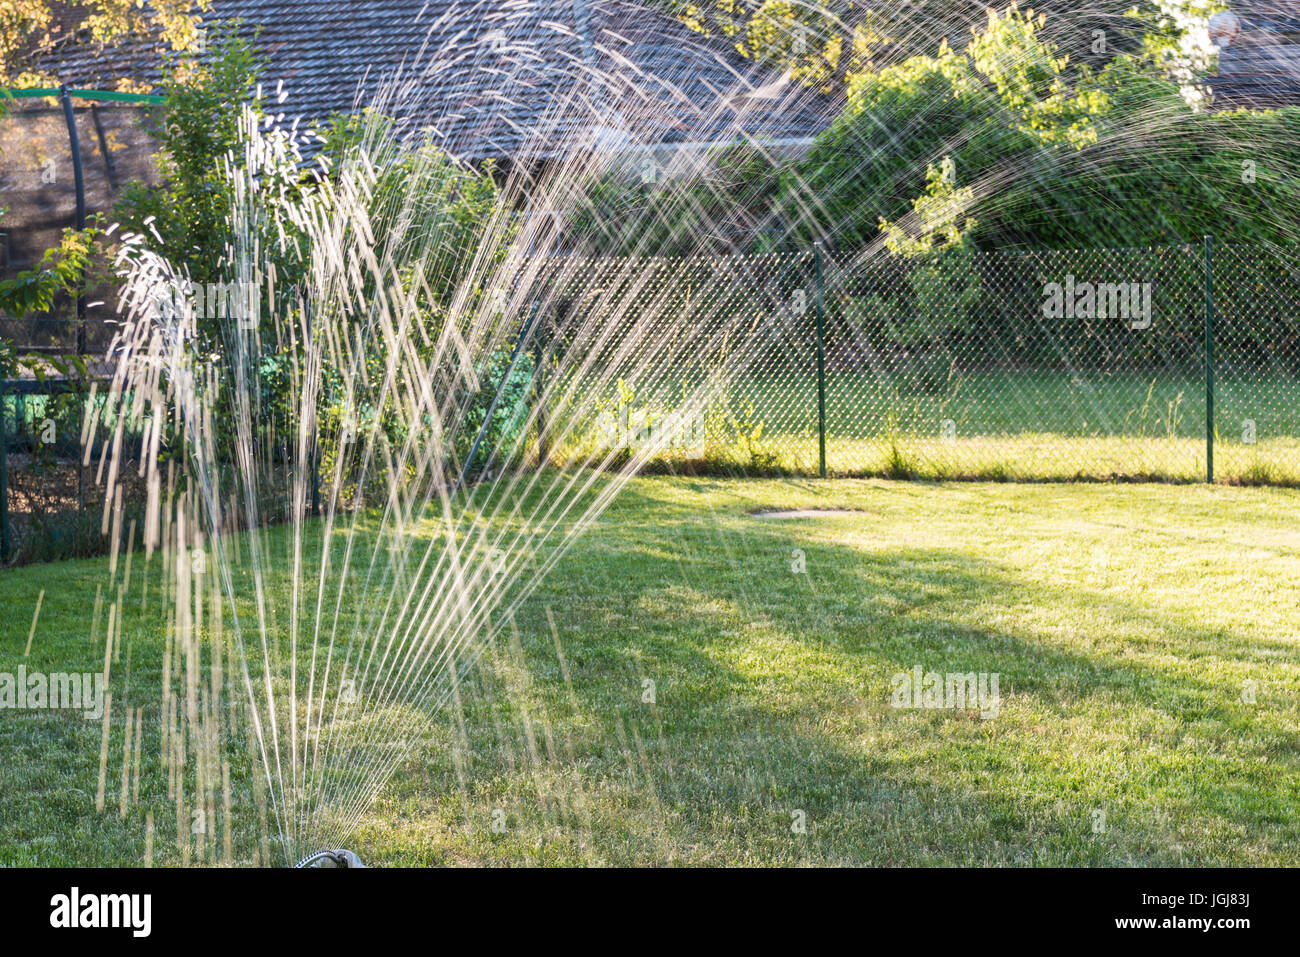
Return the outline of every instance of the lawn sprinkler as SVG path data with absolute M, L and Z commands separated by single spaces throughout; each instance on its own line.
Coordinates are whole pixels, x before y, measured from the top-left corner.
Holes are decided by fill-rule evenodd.
M 316 852 L 306 857 L 296 864 L 294 868 L 365 868 L 364 864 L 356 854 L 350 851 L 342 849 L 335 849 Z

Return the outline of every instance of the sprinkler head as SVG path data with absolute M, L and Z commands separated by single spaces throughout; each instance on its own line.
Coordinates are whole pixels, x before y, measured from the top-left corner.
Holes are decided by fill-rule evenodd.
M 295 868 L 365 868 L 365 866 L 356 854 L 350 851 L 342 849 L 321 851 L 311 854 L 295 865 Z

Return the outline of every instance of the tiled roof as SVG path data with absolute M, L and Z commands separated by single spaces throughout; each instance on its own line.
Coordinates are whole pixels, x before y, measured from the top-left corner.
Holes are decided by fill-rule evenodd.
M 763 139 L 806 139 L 823 129 L 828 108 L 820 96 L 744 58 L 725 40 L 703 37 L 661 11 L 632 0 L 266 0 L 213 0 L 210 18 L 243 21 L 245 36 L 258 30 L 256 43 L 271 62 L 266 81 L 284 83 L 286 116 L 310 122 L 369 103 L 429 130 L 454 154 L 465 158 L 543 156 L 614 139 L 637 143 L 708 142 L 734 139 L 738 133 Z M 154 83 L 158 73 L 129 49 L 102 53 L 84 48 L 61 56 L 60 78 L 71 85 L 110 85 L 123 74 Z

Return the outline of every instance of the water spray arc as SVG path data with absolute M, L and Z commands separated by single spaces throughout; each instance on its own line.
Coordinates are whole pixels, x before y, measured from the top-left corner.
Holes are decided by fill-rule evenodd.
M 722 429 L 757 436 L 763 423 L 742 428 L 733 403 L 743 374 L 780 367 L 790 352 L 816 358 L 807 422 L 818 425 L 817 472 L 828 475 L 825 420 L 846 338 L 887 377 L 896 358 L 919 364 L 950 327 L 935 319 L 960 313 L 963 293 L 935 281 L 922 288 L 930 313 L 887 315 L 885 300 L 850 285 L 852 259 L 959 254 L 970 211 L 996 210 L 1026 169 L 1002 164 L 959 186 L 946 180 L 945 152 L 996 126 L 1040 136 L 1049 111 L 1084 108 L 1060 94 L 1039 100 L 1010 81 L 1042 66 L 1031 43 L 971 61 L 1004 72 L 1016 112 L 996 110 L 900 165 L 898 190 L 926 190 L 910 212 L 882 226 L 860 253 L 835 254 L 834 241 L 856 211 L 836 207 L 845 180 L 903 150 L 903 134 L 875 153 L 815 167 L 780 167 L 774 140 L 744 125 L 757 88 L 722 91 L 684 119 L 689 67 L 652 78 L 581 58 L 507 172 L 488 175 L 448 155 L 432 132 L 392 118 L 438 111 L 418 98 L 419 70 L 453 69 L 457 49 L 435 50 L 384 86 L 347 135 L 316 154 L 311 136 L 245 112 L 239 152 L 221 165 L 230 198 L 223 277 L 250 289 L 226 316 L 206 316 L 187 297 L 157 295 L 193 280 L 146 232 L 119 237 L 125 322 L 113 346 L 114 376 L 87 427 L 107 491 L 103 524 L 120 544 L 111 567 L 128 569 L 136 541 L 166 602 L 170 633 L 161 663 L 161 758 L 177 818 L 177 857 L 359 867 L 357 832 L 372 804 L 473 685 L 476 665 L 517 634 L 540 584 L 648 461 L 688 464 L 681 439 L 689 430 L 705 449 Z M 782 202 L 741 208 L 716 156 L 697 147 L 706 134 L 713 150 L 782 172 Z M 605 147 L 615 119 L 641 108 L 683 135 L 651 151 Z M 138 481 L 148 490 L 138 529 L 122 507 L 127 442 L 139 443 Z M 863 328 L 828 336 L 830 310 L 853 298 L 869 304 Z M 758 87 L 774 116 L 807 100 L 809 87 Z M 528 50 L 519 48 L 517 96 L 530 96 Z M 222 848 L 212 828 L 192 821 L 221 820 L 238 833 Z M 871 351 L 868 335 L 890 336 L 896 355 Z M 998 85 L 959 84 L 997 104 Z M 1085 115 L 1068 130 L 1080 141 L 1093 131 Z M 531 40 L 546 43 L 548 26 L 530 20 Z M 828 145 L 852 154 L 857 141 L 849 135 Z M 819 98 L 828 127 L 840 104 Z M 935 75 L 959 76 L 958 66 L 944 58 Z M 638 179 L 645 155 L 653 155 L 654 175 Z
M 146 523 L 145 548 L 165 552 L 179 623 L 165 708 L 176 715 L 177 782 L 196 760 L 194 787 L 202 794 L 217 779 L 201 767 L 230 765 L 230 747 L 246 739 L 260 768 L 254 778 L 283 850 L 265 852 L 299 858 L 313 847 L 338 847 L 409 749 L 404 736 L 420 732 L 538 583 L 648 457 L 667 447 L 726 375 L 727 359 L 710 369 L 700 363 L 752 321 L 701 303 L 693 323 L 678 323 L 678 304 L 660 263 L 635 259 L 584 264 L 534 254 L 547 241 L 501 215 L 468 253 L 434 231 L 417 233 L 414 209 L 439 178 L 465 175 L 418 153 L 390 200 L 382 229 L 367 199 L 382 189 L 369 153 L 334 171 L 313 196 L 268 209 L 265 186 L 296 150 L 249 119 L 249 166 L 228 170 L 248 204 L 234 211 L 236 268 L 261 288 L 265 314 L 239 313 L 217 332 L 224 347 L 202 364 L 191 361 L 190 344 L 204 335 L 193 309 L 153 309 L 155 286 L 184 280 L 136 236 L 126 239 L 122 261 L 137 314 L 117 342 L 117 374 L 109 395 L 115 429 L 133 421 L 149 439 L 187 449 L 185 474 L 149 465 L 152 518 Z M 602 275 L 603 289 L 564 321 L 544 383 L 525 375 L 529 403 L 504 400 L 538 318 L 571 283 Z M 671 383 L 644 443 L 634 451 L 609 446 L 592 430 L 606 397 L 634 387 L 650 400 Z M 281 229 L 301 237 L 309 293 L 277 298 L 273 280 L 248 256 Z M 290 343 L 288 414 L 265 408 L 252 382 L 267 339 Z M 436 307 L 401 275 L 452 269 L 457 278 Z M 321 519 L 311 517 L 322 407 L 338 408 L 320 481 Z M 223 712 L 231 717 L 222 734 L 208 732 L 189 761 L 179 745 Z M 547 417 L 547 460 L 527 464 L 539 416 Z M 215 420 L 233 422 L 233 448 L 219 442 Z M 750 279 L 733 270 L 716 278 L 737 287 Z M 269 502 L 283 502 L 285 526 L 266 510 Z M 228 686 L 215 687 L 212 662 L 219 662 Z M 469 479 L 480 459 L 492 465 L 476 482 Z M 212 642 L 217 615 L 223 642 Z

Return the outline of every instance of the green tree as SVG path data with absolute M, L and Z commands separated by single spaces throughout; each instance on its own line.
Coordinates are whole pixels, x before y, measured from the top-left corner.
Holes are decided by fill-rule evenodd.
M 766 251 L 787 241 L 790 230 L 778 204 L 783 166 L 769 153 L 749 145 L 734 144 L 713 149 L 696 170 L 678 176 L 656 168 L 650 155 L 618 164 L 578 193 L 565 232 L 571 242 L 599 255 L 689 255 L 703 252 L 724 253 L 734 249 Z
M 85 277 L 92 271 L 96 230 L 88 229 L 83 231 L 65 230 L 60 245 L 46 251 L 39 265 L 0 282 L 0 315 L 25 315 L 53 310 L 61 296 L 76 296 Z M 10 378 L 24 367 L 40 378 L 47 370 L 67 373 L 75 371 L 85 373 L 85 362 L 78 356 L 51 358 L 25 355 L 15 350 L 11 341 L 0 339 L 0 378 Z
M 960 53 L 948 47 L 851 79 L 846 106 L 800 166 L 788 174 L 785 203 L 789 207 L 814 194 L 821 210 L 806 232 L 831 234 L 843 245 L 863 245 L 877 238 L 880 220 L 899 221 L 926 190 L 925 171 L 947 157 L 954 174 L 953 184 L 972 191 L 971 209 L 980 221 L 969 237 L 979 247 L 1141 246 L 1195 241 L 1208 232 L 1240 242 L 1288 242 L 1297 238 L 1291 200 L 1300 181 L 1299 111 L 1293 108 L 1273 111 L 1212 113 L 1193 108 L 1160 64 L 1144 55 L 1121 55 L 1101 70 L 1070 69 L 1068 58 L 1042 36 L 1043 19 L 1012 8 L 989 20 Z
M 129 43 L 137 56 L 144 51 L 157 58 L 166 53 L 192 50 L 202 45 L 201 16 L 211 6 L 209 0 L 87 0 L 76 4 L 37 0 L 0 0 L 0 86 L 37 87 L 54 85 L 58 51 L 70 43 L 92 43 L 102 48 Z M 117 78 L 119 89 L 133 85 L 130 78 Z
M 849 83 L 846 105 L 788 181 L 792 204 L 802 192 L 817 195 L 823 216 L 811 229 L 834 236 L 840 244 L 863 245 L 876 238 L 880 220 L 892 221 L 907 214 L 924 186 L 925 170 L 943 160 L 952 167 L 956 183 L 968 184 L 1057 148 L 1076 149 L 1097 139 L 1095 118 L 1106 106 L 1105 91 L 1094 84 L 1090 69 L 1083 68 L 1072 83 L 1065 74 L 1067 60 L 1037 36 L 1043 18 L 1020 12 L 1014 5 L 1001 15 L 990 13 L 985 28 L 960 53 L 942 42 L 933 55 L 919 55 L 883 69 L 856 74 Z
M 239 162 L 241 107 L 246 106 L 260 117 L 262 104 L 253 96 L 258 77 L 266 62 L 236 30 L 214 32 L 208 43 L 209 56 L 198 69 L 185 59 L 173 62 L 164 74 L 162 89 L 165 102 L 159 109 L 158 153 L 162 185 L 156 188 L 135 180 L 124 188 L 115 210 L 124 231 L 132 231 L 154 239 L 172 262 L 196 282 L 221 282 L 232 239 L 230 212 L 232 200 L 229 177 L 222 164 L 225 156 Z
M 663 0 L 670 12 L 703 34 L 729 39 L 740 53 L 830 91 L 841 91 L 855 74 L 882 69 L 914 56 L 931 54 L 941 42 L 960 49 L 985 20 L 985 6 L 952 0 L 912 0 L 906 3 L 870 4 L 857 0 L 820 0 L 801 4 L 788 0 Z M 1045 37 L 1078 65 L 1100 66 L 1120 54 L 1140 50 L 1149 31 L 1178 44 L 1177 26 L 1171 17 L 1162 15 L 1157 0 L 1096 0 L 1085 5 L 1076 0 L 1042 0 L 1033 7 L 1050 21 Z M 1134 10 L 1144 14 L 1140 19 L 1130 15 Z

